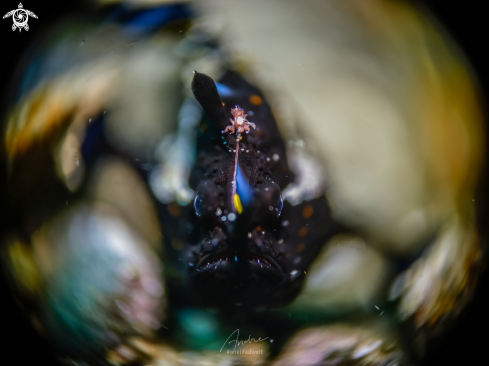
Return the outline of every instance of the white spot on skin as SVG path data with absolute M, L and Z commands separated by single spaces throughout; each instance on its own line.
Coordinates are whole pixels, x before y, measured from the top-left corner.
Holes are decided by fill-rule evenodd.
M 287 227 L 289 225 L 289 221 L 288 220 L 284 220 L 286 221 L 283 221 L 282 226 Z
M 243 123 L 244 120 L 243 117 L 238 117 L 236 121 L 238 125 L 244 124 Z
M 273 206 L 269 206 L 269 210 L 272 211 L 273 211 Z
M 290 272 L 290 276 L 292 277 L 296 277 L 299 273 L 299 272 L 298 270 L 294 270 Z
M 273 154 L 272 158 L 275 162 L 279 160 L 279 155 L 275 153 L 276 154 Z
M 228 220 L 232 222 L 233 221 L 236 219 L 236 215 L 234 213 L 230 213 L 228 216 Z
M 282 244 L 284 241 L 284 239 L 279 239 L 278 242 L 278 244 Z
M 215 211 L 216 216 L 220 216 L 222 213 L 222 211 L 220 207 L 218 209 L 217 207 L 216 213 Z
M 248 234 L 248 238 L 251 238 L 252 235 L 250 231 Z

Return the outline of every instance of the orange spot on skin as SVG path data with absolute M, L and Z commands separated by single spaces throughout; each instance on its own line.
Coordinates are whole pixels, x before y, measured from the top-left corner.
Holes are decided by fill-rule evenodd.
M 225 104 L 226 103 L 222 102 L 222 106 L 225 106 Z
M 305 236 L 308 232 L 308 228 L 305 226 L 304 226 L 300 228 L 298 232 L 298 236 L 301 237 Z
M 168 205 L 168 211 L 172 216 L 176 217 L 180 215 L 181 213 L 181 208 L 178 204 L 173 202 Z
M 296 252 L 301 252 L 303 251 L 305 247 L 305 243 L 301 243 L 297 245 L 296 248 Z
M 253 96 L 250 96 L 249 100 L 253 105 L 257 106 L 262 104 L 262 98 L 260 96 L 256 95 L 251 95 Z
M 182 241 L 178 239 L 174 238 L 172 238 L 171 241 L 171 246 L 176 250 L 182 250 L 184 246 Z
M 311 205 L 307 205 L 309 206 L 304 207 L 302 214 L 305 219 L 306 219 L 310 218 L 313 214 L 314 210 L 312 206 Z

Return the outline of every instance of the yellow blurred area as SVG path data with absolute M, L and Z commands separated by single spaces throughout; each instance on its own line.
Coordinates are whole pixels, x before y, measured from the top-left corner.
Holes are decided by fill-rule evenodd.
M 42 291 L 42 280 L 37 265 L 30 249 L 26 244 L 16 240 L 15 240 L 7 244 L 8 258 L 4 263 L 9 263 L 10 267 L 9 270 L 12 277 L 16 282 L 17 288 L 15 288 L 25 296 L 31 297 L 40 295 Z

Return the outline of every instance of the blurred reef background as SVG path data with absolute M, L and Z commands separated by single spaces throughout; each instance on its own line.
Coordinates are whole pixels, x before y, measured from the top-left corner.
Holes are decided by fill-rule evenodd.
M 481 278 L 474 299 L 464 311 L 454 328 L 449 330 L 445 342 L 437 349 L 429 350 L 425 365 L 442 364 L 476 364 L 486 359 L 485 350 L 486 338 L 479 335 L 489 331 L 489 301 L 486 294 L 489 290 L 489 279 L 486 271 Z M 53 23 L 68 15 L 74 15 L 92 25 L 96 26 L 101 18 L 96 7 L 81 1 L 64 2 L 47 0 L 41 3 L 24 3 L 25 8 L 34 11 L 39 19 L 31 20 L 32 24 L 29 32 L 12 32 L 10 22 L 5 20 L 1 24 L 4 55 L 1 75 L 2 81 L 1 100 L 5 102 L 13 96 L 7 94 L 13 73 L 18 69 L 20 56 L 35 41 L 37 36 L 51 27 Z M 489 84 L 489 55 L 484 51 L 486 36 L 489 31 L 482 5 L 453 4 L 434 1 L 426 1 L 419 4 L 428 8 L 448 32 L 465 54 L 479 79 L 481 91 L 487 95 Z M 40 338 L 14 302 L 2 276 L 1 298 L 4 305 L 0 317 L 5 325 L 2 331 L 7 337 L 1 346 L 6 358 L 13 357 L 15 365 L 58 364 L 51 352 L 51 348 L 46 341 Z M 488 181 L 487 166 L 483 166 L 480 198 L 476 204 L 480 230 L 487 230 L 489 221 L 489 202 L 484 183 Z M 2 231 L 7 229 L 11 219 L 6 211 L 0 227 Z M 2 117 L 5 117 L 7 105 L 3 104 L 1 108 Z M 7 166 L 0 166 L 2 175 L 7 171 Z M 15 8 L 16 4 L 12 2 L 5 8 Z M 249 26 L 253 26 L 253 22 L 249 20 Z

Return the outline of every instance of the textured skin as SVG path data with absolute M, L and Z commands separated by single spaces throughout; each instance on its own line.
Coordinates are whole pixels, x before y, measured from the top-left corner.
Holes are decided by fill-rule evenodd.
M 277 199 L 283 189 L 294 180 L 294 175 L 288 166 L 285 148 L 271 111 L 260 91 L 249 84 L 238 73 L 228 72 L 218 82 L 233 91 L 230 96 L 220 98 L 211 78 L 209 86 L 205 77 L 198 73 L 194 76 L 193 90 L 206 113 L 198 130 L 196 162 L 190 174 L 190 187 L 196 191 L 201 200 L 202 214 L 198 217 L 192 204 L 182 208 L 176 215 L 171 205 L 160 209 L 163 230 L 166 234 L 166 247 L 170 257 L 169 266 L 179 265 L 182 278 L 188 276 L 193 284 L 190 294 L 192 302 L 199 301 L 223 308 L 239 303 L 249 303 L 250 309 L 262 306 L 283 306 L 294 299 L 301 287 L 305 273 L 318 252 L 331 236 L 337 232 L 338 227 L 331 218 L 329 207 L 323 196 L 294 206 L 285 201 L 281 214 L 277 215 Z M 208 253 L 233 250 L 229 259 L 247 248 L 254 254 L 268 253 L 280 267 L 279 280 L 266 286 L 261 295 L 254 293 L 254 288 L 259 287 L 250 283 L 264 284 L 267 279 L 253 269 L 238 268 L 231 270 L 232 275 L 222 274 L 221 280 L 213 281 L 211 274 L 201 274 L 196 271 L 197 264 Z M 220 133 L 230 117 L 230 106 L 239 105 L 247 111 L 252 111 L 252 120 L 256 122 L 258 128 L 243 136 L 238 157 L 239 165 L 245 180 L 249 182 L 253 193 L 252 202 L 234 222 L 220 220 L 226 213 L 233 210 L 230 200 L 230 190 L 235 158 L 235 135 Z M 223 212 L 219 216 L 215 213 L 218 209 Z M 217 249 L 210 244 L 214 239 Z M 240 278 L 237 282 L 229 277 Z M 232 290 L 236 285 L 240 289 Z

